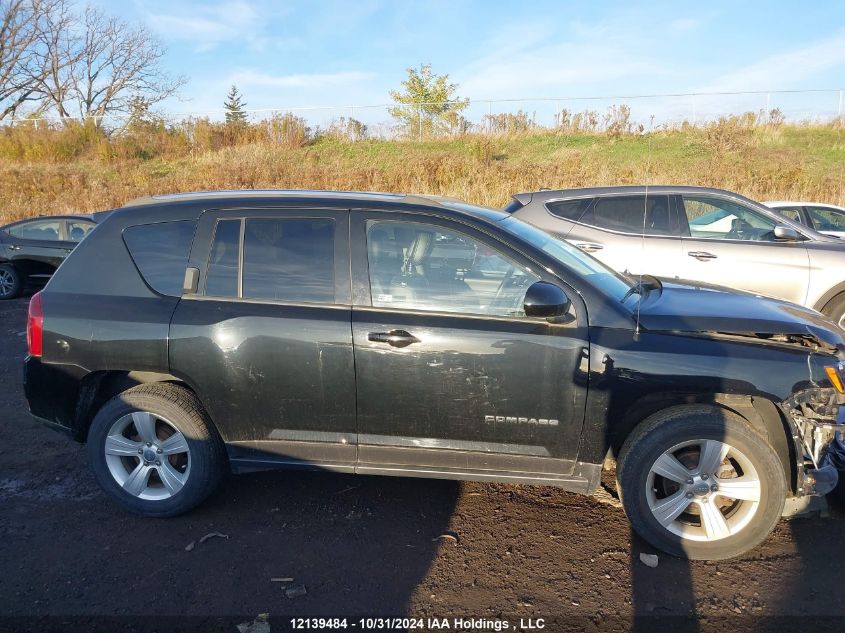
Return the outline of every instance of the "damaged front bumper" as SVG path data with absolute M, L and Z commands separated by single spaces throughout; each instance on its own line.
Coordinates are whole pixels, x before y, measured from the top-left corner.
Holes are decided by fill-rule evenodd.
M 845 470 L 845 405 L 845 397 L 832 388 L 812 388 L 795 394 L 781 404 L 792 421 L 798 468 L 797 491 L 798 496 L 815 495 L 820 496 L 828 494 L 836 487 L 841 471 Z

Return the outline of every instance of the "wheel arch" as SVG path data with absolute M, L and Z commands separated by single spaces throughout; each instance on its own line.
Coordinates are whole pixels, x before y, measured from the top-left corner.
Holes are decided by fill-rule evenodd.
M 824 293 L 816 302 L 812 307 L 817 311 L 822 312 L 824 308 L 836 298 L 841 295 L 845 294 L 845 282 L 841 282 Z
M 194 390 L 188 384 L 171 374 L 154 372 L 120 371 L 112 370 L 93 372 L 85 376 L 80 384 L 79 395 L 74 413 L 72 430 L 75 439 L 84 443 L 87 439 L 88 431 L 95 416 L 102 406 L 115 396 L 138 385 L 160 383 L 176 384 L 190 391 L 196 395 Z
M 752 429 L 764 436 L 775 451 L 782 464 L 789 490 L 794 493 L 797 488 L 798 471 L 796 449 L 791 426 L 777 404 L 767 398 L 760 396 L 729 394 L 700 394 L 667 392 L 649 394 L 634 402 L 628 409 L 621 422 L 608 437 L 610 457 L 615 458 L 619 453 L 624 442 L 637 427 L 652 415 L 667 408 L 688 405 L 710 404 L 733 414 L 746 421 Z

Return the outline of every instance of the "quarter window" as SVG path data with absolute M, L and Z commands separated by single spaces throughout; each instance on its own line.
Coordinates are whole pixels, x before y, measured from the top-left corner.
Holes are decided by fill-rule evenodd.
M 54 220 L 42 221 L 28 222 L 7 228 L 8 233 L 15 237 L 23 239 L 49 241 L 58 241 L 60 238 L 60 221 Z
M 91 232 L 96 225 L 92 222 L 78 221 L 68 221 L 67 226 L 68 236 L 68 240 L 74 242 L 80 242 Z
M 682 199 L 687 218 L 691 237 L 699 239 L 714 239 L 756 241 L 775 241 L 773 231 L 777 222 L 756 211 L 730 200 L 706 196 L 689 196 L 683 195 Z
M 517 264 L 494 249 L 463 234 L 433 225 L 386 221 L 369 221 L 367 229 L 367 240 L 371 297 L 374 306 L 498 316 L 524 316 L 523 305 L 528 286 L 541 279 L 529 269 Z
M 242 298 L 276 300 L 298 302 L 334 302 L 334 242 L 335 222 L 330 219 L 278 218 L 266 219 L 246 219 L 244 233 L 242 283 Z
M 196 223 L 192 221 L 175 221 L 128 227 L 123 232 L 123 239 L 137 268 L 147 283 L 156 291 L 162 294 L 180 297 Z
M 578 221 L 581 217 L 584 211 L 592 199 L 585 199 L 567 200 L 548 202 L 546 205 L 547 209 L 554 215 L 567 220 Z
M 586 212 L 580 221 L 600 228 L 620 232 L 636 234 L 673 236 L 680 234 L 679 223 L 669 204 L 669 197 L 664 195 L 609 196 L 597 199 L 594 205 Z
M 817 231 L 845 231 L 845 213 L 834 209 L 822 207 L 808 207 L 807 210 Z

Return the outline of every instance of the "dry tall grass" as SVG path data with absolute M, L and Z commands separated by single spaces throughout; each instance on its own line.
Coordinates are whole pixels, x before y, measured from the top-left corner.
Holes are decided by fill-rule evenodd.
M 685 126 L 644 135 L 612 131 L 592 132 L 532 128 L 504 135 L 467 135 L 421 142 L 366 140 L 351 141 L 336 130 L 316 135 L 301 121 L 289 115 L 235 130 L 203 120 L 175 129 L 154 122 L 139 124 L 111 138 L 94 128 L 81 126 L 62 129 L 13 128 L 0 131 L 0 222 L 36 215 L 92 211 L 116 207 L 135 197 L 157 193 L 212 189 L 285 188 L 341 189 L 431 193 L 448 195 L 488 206 L 502 206 L 515 191 L 642 182 L 708 185 L 734 190 L 756 199 L 801 198 L 845 204 L 845 129 L 840 125 L 761 125 L 738 116 L 701 128 Z

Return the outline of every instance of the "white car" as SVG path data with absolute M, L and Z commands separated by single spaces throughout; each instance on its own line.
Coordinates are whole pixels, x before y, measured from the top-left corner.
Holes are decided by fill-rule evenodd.
M 802 201 L 768 201 L 763 204 L 791 219 L 797 221 L 814 229 L 818 232 L 845 239 L 845 208 L 831 204 Z

